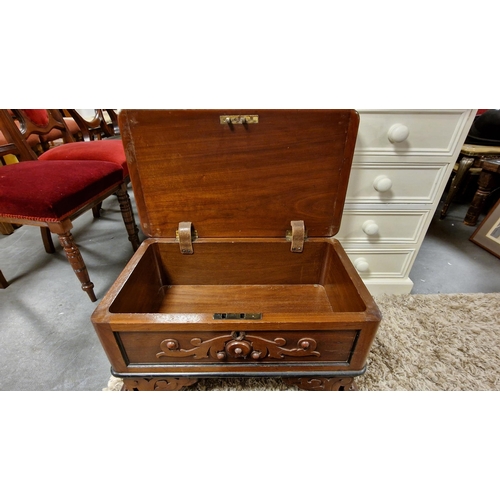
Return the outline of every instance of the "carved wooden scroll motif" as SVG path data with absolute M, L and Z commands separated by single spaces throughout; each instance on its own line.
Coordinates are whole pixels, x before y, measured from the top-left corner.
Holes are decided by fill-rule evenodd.
M 295 385 L 301 389 L 311 391 L 311 390 L 328 391 L 357 391 L 358 389 L 353 377 L 335 377 L 331 378 L 321 377 L 316 378 L 283 378 L 283 382 L 290 386 L 291 385 Z
M 150 378 L 128 378 L 124 378 L 124 386 L 126 391 L 176 391 L 188 386 L 195 384 L 198 380 L 197 378 L 176 378 L 172 377 Z
M 248 335 L 244 332 L 233 332 L 232 334 L 224 335 L 203 341 L 199 338 L 192 338 L 189 343 L 195 347 L 188 349 L 180 349 L 178 340 L 171 338 L 163 340 L 159 347 L 163 350 L 155 355 L 159 358 L 166 357 L 174 357 L 179 358 L 192 357 L 196 360 L 211 357 L 221 361 L 229 359 L 244 359 L 249 358 L 256 360 L 267 358 L 283 359 L 287 356 L 297 357 L 312 356 L 320 357 L 320 352 L 315 350 L 317 343 L 313 338 L 302 338 L 297 343 L 297 347 L 285 348 L 286 340 L 278 337 L 273 340 L 266 339 L 253 335 Z

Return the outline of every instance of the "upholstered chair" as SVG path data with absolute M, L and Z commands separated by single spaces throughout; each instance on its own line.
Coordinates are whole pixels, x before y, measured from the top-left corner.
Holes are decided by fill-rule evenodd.
M 17 163 L 0 166 L 0 222 L 37 226 L 41 227 L 46 251 L 50 253 L 55 251 L 51 238 L 47 239 L 47 235 L 56 234 L 83 289 L 92 301 L 96 299 L 86 266 L 71 232 L 72 220 L 94 207 L 113 194 L 117 196 L 125 225 L 134 251 L 139 247 L 138 231 L 128 195 L 122 166 L 117 163 L 98 159 L 79 160 L 67 159 L 40 161 L 25 141 L 14 141 L 15 132 L 12 136 L 11 117 L 7 110 L 0 110 L 0 127 L 9 143 L 2 147 L 2 154 L 16 154 L 21 161 Z
M 13 109 L 11 110 L 1 110 L 3 128 L 7 130 L 21 153 L 25 159 L 33 159 L 38 157 L 39 161 L 58 160 L 90 160 L 107 161 L 115 163 L 122 167 L 124 184 L 128 184 L 130 180 L 124 149 L 121 140 L 78 142 L 74 140 L 60 111 L 56 109 L 49 109 L 27 110 Z M 55 130 L 59 132 L 63 143 L 52 148 L 37 156 L 29 144 L 29 139 L 34 135 L 48 136 Z M 101 205 L 97 204 L 93 209 L 94 217 L 98 218 Z M 48 239 L 48 234 L 43 238 Z
M 43 136 L 48 136 L 56 129 L 61 137 L 62 144 L 52 147 L 37 157 L 41 160 L 97 160 L 110 161 L 119 164 L 124 170 L 124 180 L 128 182 L 128 169 L 124 149 L 121 140 L 95 141 L 75 141 L 68 129 L 65 120 L 59 110 L 55 109 L 22 110 L 17 109 L 10 110 L 18 124 L 18 129 L 23 141 L 28 141 L 30 136 L 37 134 Z

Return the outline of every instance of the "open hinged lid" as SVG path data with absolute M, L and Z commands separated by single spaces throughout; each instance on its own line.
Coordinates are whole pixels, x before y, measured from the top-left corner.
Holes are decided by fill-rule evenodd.
M 284 237 L 292 221 L 304 221 L 307 237 L 334 236 L 339 230 L 359 122 L 359 115 L 353 110 L 123 110 L 120 114 L 120 127 L 136 201 L 143 231 L 149 237 L 175 237 L 180 222 L 191 221 L 199 237 Z

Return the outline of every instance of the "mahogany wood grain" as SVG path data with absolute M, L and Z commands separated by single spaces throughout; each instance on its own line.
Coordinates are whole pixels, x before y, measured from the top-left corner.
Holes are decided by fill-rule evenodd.
M 309 236 L 333 236 L 339 229 L 360 116 L 355 111 L 299 110 L 232 110 L 123 110 L 118 117 L 143 230 L 150 237 L 174 237 L 179 221 L 191 221 L 200 237 L 282 237 L 293 220 L 304 220 Z M 259 116 L 259 124 L 230 126 L 220 124 L 220 116 L 227 114 L 250 114 Z
M 162 313 L 205 313 L 209 314 L 233 312 L 240 313 L 263 313 L 314 314 L 331 312 L 332 308 L 323 286 L 317 285 L 291 285 L 178 285 L 161 287 L 162 300 L 157 312 Z
M 235 309 L 239 312 L 252 312 L 256 307 L 274 313 L 298 314 L 355 311 L 363 311 L 365 306 L 330 241 L 307 241 L 305 252 L 298 254 L 290 252 L 289 242 L 264 239 L 230 242 L 219 239 L 195 242 L 193 255 L 188 256 L 180 254 L 178 242 L 157 242 L 148 250 L 110 308 L 111 312 L 188 313 L 201 313 L 230 312 L 222 309 Z M 353 288 L 351 293 L 338 293 L 349 287 Z

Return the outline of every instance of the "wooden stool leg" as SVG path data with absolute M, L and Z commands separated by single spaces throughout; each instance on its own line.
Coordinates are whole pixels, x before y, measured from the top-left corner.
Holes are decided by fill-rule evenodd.
M 137 250 L 140 244 L 138 234 L 138 228 L 136 224 L 135 225 L 135 220 L 131 205 L 130 198 L 128 193 L 126 184 L 124 182 L 120 187 L 116 194 L 117 194 L 118 199 L 122 216 L 129 238 L 128 238 L 132 245 L 134 251 Z
M 478 189 L 475 194 L 470 206 L 464 219 L 464 224 L 470 226 L 474 226 L 476 225 L 486 200 L 493 190 L 495 183 L 495 178 L 494 173 L 484 170 L 482 170 L 478 180 Z
M 88 295 L 91 301 L 95 302 L 97 299 L 93 291 L 94 285 L 91 281 L 85 264 L 71 233 L 68 230 L 67 232 L 58 234 L 59 240 L 66 253 L 67 258 L 73 269 L 77 277 L 82 284 L 82 288 Z
M 474 158 L 464 156 L 460 161 L 458 169 L 456 174 L 453 180 L 449 191 L 440 215 L 440 220 L 445 218 L 450 205 L 454 199 L 460 188 L 463 180 L 465 176 L 474 163 Z
M 50 254 L 55 253 L 55 249 L 52 238 L 50 230 L 46 227 L 40 227 L 40 228 L 42 239 L 46 253 Z
M 4 289 L 8 287 L 8 283 L 0 269 L 0 288 Z

